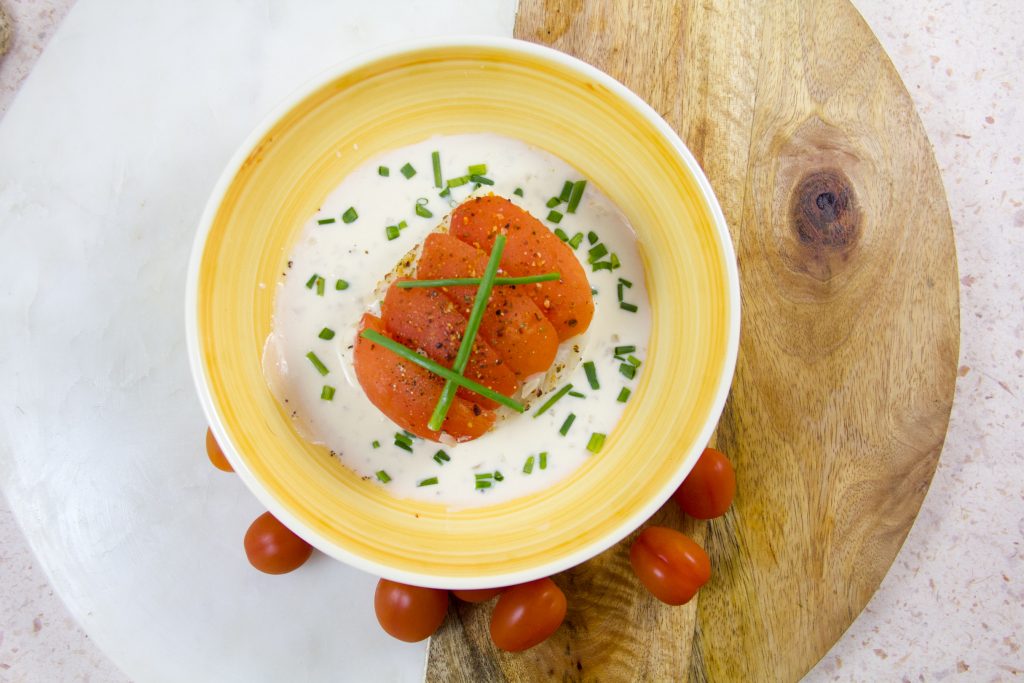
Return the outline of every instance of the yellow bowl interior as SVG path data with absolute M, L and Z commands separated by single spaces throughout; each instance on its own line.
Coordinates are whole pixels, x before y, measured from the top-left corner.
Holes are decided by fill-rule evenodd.
M 210 227 L 199 265 L 197 311 L 199 348 L 213 405 L 234 449 L 266 491 L 293 516 L 338 550 L 397 571 L 440 577 L 485 577 L 510 574 L 565 560 L 623 530 L 621 526 L 678 477 L 712 415 L 720 378 L 727 373 L 731 297 L 724 251 L 717 238 L 712 213 L 682 157 L 651 122 L 606 86 L 546 57 L 505 48 L 458 46 L 428 49 L 382 58 L 336 77 L 291 107 L 256 145 L 227 188 Z M 557 154 L 575 166 L 622 209 L 637 231 L 653 308 L 652 338 L 643 373 L 622 419 L 599 454 L 566 481 L 538 494 L 487 508 L 451 511 L 436 505 L 393 499 L 384 489 L 357 477 L 320 448 L 303 441 L 268 389 L 261 370 L 261 353 L 271 325 L 274 291 L 295 238 L 326 195 L 354 168 L 377 153 L 436 135 L 482 131 L 516 137 Z

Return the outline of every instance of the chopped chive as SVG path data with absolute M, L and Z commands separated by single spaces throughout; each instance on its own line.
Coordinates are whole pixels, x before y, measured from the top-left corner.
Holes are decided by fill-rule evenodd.
M 350 224 L 354 222 L 358 218 L 358 214 L 354 207 L 349 207 L 342 215 L 342 221 L 346 224 Z
M 493 180 L 487 177 L 482 175 L 472 174 L 470 176 L 470 180 L 478 185 L 493 185 L 495 184 Z
M 482 480 L 489 479 L 493 478 L 493 473 L 489 472 L 485 472 L 483 473 L 476 473 L 474 477 L 478 480 Z
M 422 197 L 417 199 L 414 210 L 419 217 L 429 218 L 433 217 L 433 213 L 427 208 L 428 198 Z
M 564 183 L 558 198 L 562 202 L 568 202 L 571 196 L 572 191 L 574 186 L 573 182 L 568 180 L 564 182 Z
M 627 359 L 629 363 L 635 367 L 639 367 L 641 365 L 641 361 L 633 355 L 629 355 Z
M 554 233 L 561 241 L 566 242 L 568 241 L 568 235 L 560 228 L 555 228 Z
M 469 175 L 485 175 L 488 169 L 486 164 L 474 164 L 468 166 L 467 170 Z
M 467 184 L 470 180 L 470 175 L 466 175 L 448 179 L 446 182 L 447 188 L 458 187 Z
M 309 289 L 312 289 L 320 276 L 318 274 L 314 273 L 307 282 L 305 286 Z
M 487 264 L 481 278 L 481 283 L 474 297 L 473 304 L 457 354 L 452 367 L 453 372 L 461 376 L 465 369 L 480 326 L 481 321 L 492 291 L 500 260 L 506 244 L 506 235 L 499 234 L 495 237 L 493 247 Z M 428 429 L 440 430 L 456 394 L 457 384 L 450 379 L 446 379 L 440 397 L 428 423 Z
M 386 235 L 388 240 L 390 241 L 398 238 L 400 234 L 399 228 L 394 225 L 386 227 Z
M 606 434 L 597 433 L 593 433 L 589 439 L 586 449 L 592 453 L 598 453 L 601 449 L 606 438 Z
M 404 432 L 399 432 L 394 435 L 395 441 L 404 443 L 408 445 L 411 445 L 413 441 L 410 435 Z
M 621 267 L 621 263 L 616 253 L 612 252 L 610 255 L 610 259 L 611 265 L 613 270 Z
M 323 277 L 318 276 L 316 282 L 316 292 L 318 296 L 323 296 L 325 289 L 325 281 Z
M 598 294 L 598 290 L 594 288 L 591 288 L 591 291 L 592 295 L 596 295 Z
M 566 436 L 574 421 L 576 417 L 574 413 L 570 413 L 565 420 L 561 426 L 559 432 L 562 436 Z
M 624 386 L 620 391 L 617 398 L 617 402 L 625 403 L 628 399 L 631 393 L 630 389 Z
M 379 440 L 373 440 L 371 446 L 372 444 L 372 448 L 376 449 L 380 448 L 380 444 Z
M 535 460 L 535 457 L 531 455 L 526 460 L 521 471 L 525 474 L 530 474 L 532 473 Z
M 397 226 L 399 230 L 407 228 L 408 226 L 407 222 L 404 219 L 398 223 Z
M 610 261 L 600 261 L 592 264 L 592 271 L 596 272 L 600 270 L 614 270 Z
M 517 187 L 513 192 L 513 194 L 518 195 L 516 196 L 523 197 L 524 196 L 524 192 L 521 188 Z
M 424 487 L 438 484 L 438 479 L 435 475 L 435 477 L 426 478 L 417 483 L 417 487 Z
M 450 460 L 450 456 L 442 449 L 437 451 L 433 457 L 434 461 L 441 465 Z
M 632 288 L 633 284 L 632 282 L 623 278 L 619 278 L 619 282 L 625 286 L 627 288 Z
M 548 455 L 546 451 L 542 451 L 538 456 L 539 462 L 539 470 L 545 470 L 547 466 L 547 455 Z
M 585 396 L 583 393 L 575 391 L 570 391 L 567 395 L 577 398 L 585 398 Z
M 567 242 L 574 250 L 578 248 L 582 241 L 584 237 L 583 232 L 578 232 Z
M 620 308 L 627 311 L 635 313 L 639 308 L 634 304 L 626 302 L 620 302 Z
M 325 340 L 330 340 L 334 338 L 335 332 L 331 329 L 326 327 L 321 330 L 319 334 L 319 338 Z
M 408 452 L 413 452 L 411 445 L 404 442 L 398 441 L 397 438 L 394 442 L 394 445 Z
M 504 476 L 503 475 L 500 471 L 496 470 L 494 473 L 494 479 L 499 482 L 504 480 Z
M 588 250 L 588 262 L 592 264 L 598 261 L 608 253 L 606 246 L 602 243 L 599 243 Z
M 572 389 L 573 384 L 567 384 L 550 397 L 533 416 L 535 418 L 541 415 L 553 406 L 561 398 Z
M 587 180 L 579 180 L 574 183 L 567 205 L 567 212 L 571 214 L 575 213 L 582 197 L 587 184 Z
M 321 398 L 323 400 L 332 401 L 335 394 L 336 389 L 333 387 L 328 385 L 324 385 L 322 389 Z
M 313 351 L 311 351 L 305 355 L 317 370 L 321 376 L 325 376 L 329 373 L 328 369 L 316 355 Z
M 562 220 L 563 214 L 555 210 L 550 210 L 546 218 L 549 221 L 557 224 Z
M 409 179 L 415 175 L 416 175 L 416 170 L 411 164 L 407 162 L 400 170 L 401 174 L 407 179 Z
M 477 182 L 473 184 L 472 191 L 476 191 L 477 190 L 481 187 L 481 183 Z
M 336 222 L 336 219 L 332 218 L 325 218 L 321 219 L 318 219 L 317 223 L 320 225 L 332 224 Z
M 618 301 L 622 303 L 624 296 L 624 286 L 620 281 L 617 285 L 617 291 Z
M 454 286 L 472 286 L 481 284 L 481 278 L 449 278 L 433 280 L 406 280 L 397 282 L 396 287 L 403 288 L 445 287 Z M 499 277 L 494 279 L 494 285 L 519 285 L 558 280 L 561 276 L 558 272 L 518 277 Z
M 597 234 L 593 231 L 589 231 L 587 234 L 588 243 L 592 245 L 599 241 Z
M 383 483 L 387 483 L 391 481 L 391 478 L 386 471 L 382 470 L 376 471 L 376 477 L 379 481 Z
M 371 329 L 361 331 L 360 336 L 380 345 L 407 360 L 445 379 L 464 387 L 473 392 L 497 402 L 521 413 L 525 410 L 523 404 L 500 393 L 466 378 L 401 344 Z
M 439 197 L 444 198 L 446 198 L 450 196 L 450 187 L 446 187 L 439 193 Z
M 435 187 L 440 188 L 444 187 L 442 178 L 439 151 L 434 150 L 431 154 L 433 173 Z
M 550 209 L 555 207 L 559 205 L 562 201 L 557 197 L 551 197 L 546 203 L 546 207 Z
M 625 355 L 636 351 L 636 347 L 633 345 L 627 345 L 623 346 L 618 346 L 614 347 L 614 355 L 618 356 L 621 355 Z
M 335 285 L 335 291 L 342 291 L 348 289 L 349 284 L 346 280 L 342 279 L 337 279 Z
M 481 480 L 477 479 L 475 483 L 475 488 L 479 490 L 489 488 L 492 486 L 492 482 L 488 480 Z
M 385 166 L 378 166 L 378 172 L 379 176 L 384 177 L 389 177 L 390 173 L 389 167 Z
M 622 363 L 619 367 L 620 373 L 629 379 L 634 379 L 636 372 L 636 366 L 632 365 L 628 363 Z
M 597 377 L 595 364 L 591 361 L 588 361 L 583 364 L 586 376 L 591 387 L 591 388 L 596 390 L 600 388 L 600 385 Z

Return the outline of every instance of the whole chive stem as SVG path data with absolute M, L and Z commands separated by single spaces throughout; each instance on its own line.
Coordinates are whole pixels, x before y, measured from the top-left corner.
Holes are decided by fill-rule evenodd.
M 434 183 L 435 187 L 440 188 L 444 187 L 441 173 L 441 169 L 439 151 L 433 151 L 431 155 L 433 171 Z
M 533 416 L 535 418 L 541 415 L 549 409 L 559 400 L 572 389 L 573 385 L 570 383 L 560 389 L 545 402 Z
M 466 378 L 401 344 L 373 330 L 368 329 L 361 331 L 360 336 L 380 345 L 407 360 L 445 379 L 450 380 L 472 392 L 493 400 L 518 412 L 524 412 L 525 408 L 522 404 L 500 393 Z
M 453 372 L 461 376 L 465 369 L 485 310 L 490 297 L 506 241 L 505 235 L 500 234 L 496 236 L 489 260 L 482 277 L 480 286 L 476 293 L 460 346 L 452 367 Z M 456 383 L 450 379 L 446 379 L 439 401 L 428 423 L 428 428 L 439 431 L 454 399 L 457 387 Z
M 447 279 L 423 280 L 406 280 L 397 282 L 396 286 L 400 288 L 414 288 L 460 286 L 477 286 L 481 284 L 481 278 L 449 278 Z M 560 273 L 554 272 L 544 274 L 516 277 L 495 277 L 494 286 L 505 285 L 522 285 L 557 280 L 561 277 Z

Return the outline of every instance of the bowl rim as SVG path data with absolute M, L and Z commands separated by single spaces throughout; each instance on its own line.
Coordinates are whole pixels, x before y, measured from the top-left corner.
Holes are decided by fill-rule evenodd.
M 268 112 L 238 146 L 215 183 L 199 220 L 188 264 L 184 308 L 187 349 L 192 377 L 209 427 L 241 481 L 271 513 L 303 539 L 326 554 L 364 572 L 406 584 L 447 589 L 473 589 L 513 585 L 553 575 L 587 561 L 617 543 L 644 524 L 670 497 L 694 465 L 716 428 L 733 380 L 738 352 L 740 327 L 740 289 L 736 257 L 725 217 L 708 180 L 696 159 L 670 125 L 643 99 L 619 81 L 594 66 L 555 49 L 514 38 L 482 35 L 460 35 L 428 38 L 381 46 L 326 68 L 295 89 Z M 647 504 L 615 526 L 610 532 L 571 554 L 527 569 L 484 577 L 447 576 L 396 569 L 340 548 L 296 517 L 263 486 L 234 447 L 216 409 L 201 354 L 198 324 L 198 281 L 206 239 L 228 188 L 255 146 L 289 110 L 327 84 L 348 73 L 378 61 L 412 53 L 445 48 L 478 48 L 507 50 L 551 62 L 606 87 L 651 124 L 680 157 L 693 178 L 710 215 L 714 235 L 723 256 L 728 303 L 728 328 L 723 369 L 717 383 L 709 414 L 691 450 L 676 473 Z

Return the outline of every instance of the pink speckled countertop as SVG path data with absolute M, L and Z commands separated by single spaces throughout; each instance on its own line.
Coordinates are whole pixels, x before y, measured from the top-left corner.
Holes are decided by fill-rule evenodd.
M 1024 147 L 1024 6 L 1017 0 L 981 4 L 917 0 L 894 4 L 883 0 L 854 0 L 890 55 L 917 106 L 941 167 L 956 235 L 961 277 L 962 332 L 960 377 L 945 447 L 932 485 L 915 526 L 877 594 L 843 638 L 807 677 L 808 681 L 941 680 L 953 675 L 965 680 L 1004 680 L 1024 676 L 1024 425 Z M 126 679 L 75 624 L 38 567 L 9 509 L 0 508 L 0 681 L 74 680 L 117 681 Z M 10 54 L 0 60 L 0 117 L 73 0 L 0 0 L 15 21 L 15 41 Z

